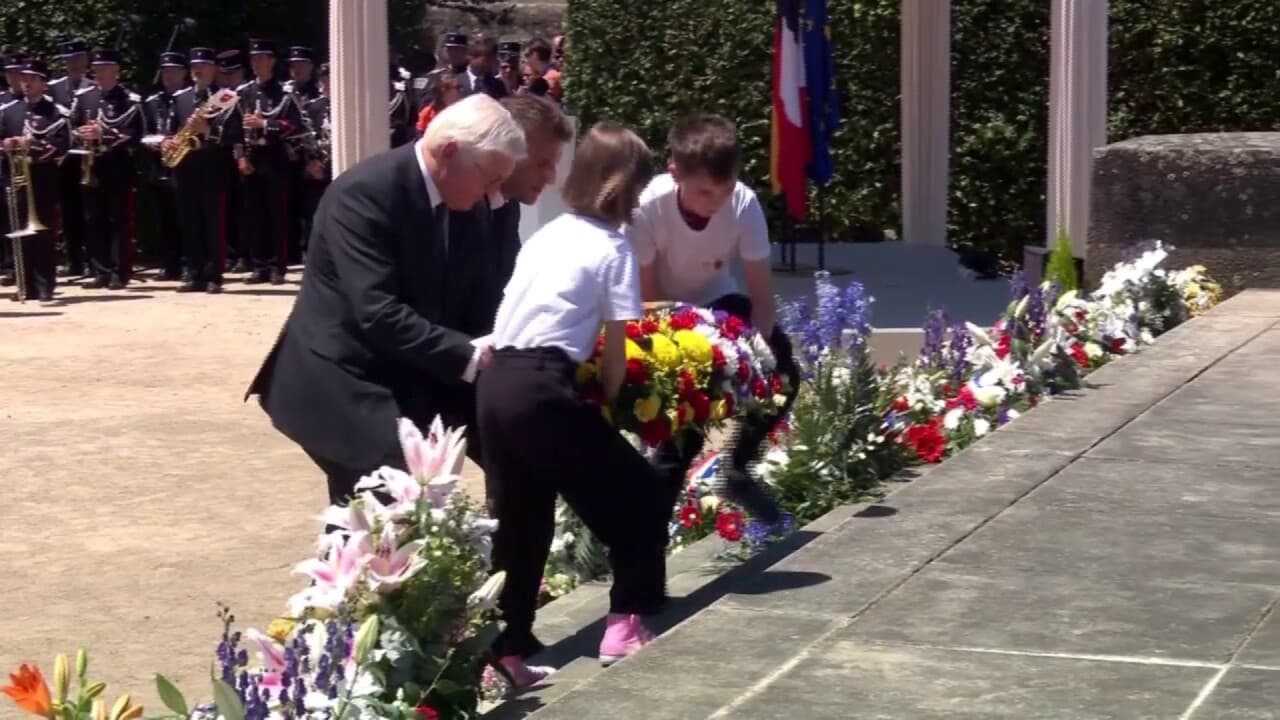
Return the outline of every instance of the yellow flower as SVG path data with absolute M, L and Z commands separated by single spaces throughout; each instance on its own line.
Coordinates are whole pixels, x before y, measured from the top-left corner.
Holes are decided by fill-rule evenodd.
M 679 330 L 674 333 L 674 339 L 686 359 L 691 363 L 701 365 L 710 364 L 713 358 L 712 345 L 706 337 L 693 330 Z
M 642 398 L 635 401 L 633 411 L 638 421 L 644 423 L 651 421 L 656 417 L 661 408 L 661 400 L 655 393 L 646 398 Z
M 281 644 L 285 644 L 296 625 L 296 621 L 286 618 L 276 618 L 269 623 L 266 633 L 267 635 Z
M 671 370 L 681 368 L 682 360 L 680 350 L 666 335 L 656 334 L 651 337 L 653 346 L 652 354 L 656 362 L 660 367 Z
M 636 343 L 632 340 L 628 338 L 625 342 L 625 355 L 626 359 L 643 359 L 647 353 Z
M 594 361 L 587 361 L 578 366 L 575 375 L 576 382 L 580 385 L 585 385 L 593 381 L 598 375 L 598 367 Z
M 725 419 L 728 414 L 726 401 L 722 399 L 713 400 L 710 406 L 710 418 L 714 421 L 720 421 Z

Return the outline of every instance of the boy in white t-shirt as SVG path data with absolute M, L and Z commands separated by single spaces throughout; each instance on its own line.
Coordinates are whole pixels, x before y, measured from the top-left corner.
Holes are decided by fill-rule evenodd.
M 790 380 L 786 408 L 775 417 L 739 422 L 730 445 L 726 485 L 728 497 L 764 523 L 776 523 L 782 516 L 774 499 L 748 473 L 748 465 L 758 459 L 770 432 L 791 407 L 800 378 L 787 334 L 776 327 L 771 272 L 771 249 L 767 224 L 756 194 L 738 180 L 741 151 L 732 122 L 717 116 L 697 116 L 677 123 L 668 135 L 671 158 L 669 173 L 654 178 L 640 197 L 640 205 L 627 229 L 641 267 L 640 276 L 645 300 L 686 302 L 724 311 L 752 324 L 770 341 L 781 372 Z M 674 506 L 690 466 L 702 448 L 703 436 L 690 432 L 661 446 L 653 461 L 667 485 Z M 743 294 L 729 270 L 734 260 L 741 260 L 746 288 Z

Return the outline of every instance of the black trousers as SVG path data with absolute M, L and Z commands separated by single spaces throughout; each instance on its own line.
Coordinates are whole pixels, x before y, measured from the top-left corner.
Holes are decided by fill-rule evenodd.
M 81 176 L 81 155 L 66 155 L 60 165 L 58 175 L 59 194 L 61 210 L 60 225 L 64 248 L 69 266 L 73 269 L 85 268 L 90 259 L 88 248 L 89 240 L 86 228 L 86 211 L 85 194 L 87 190 L 80 184 Z
M 227 207 L 225 236 L 227 240 L 229 254 L 233 255 L 236 261 L 247 263 L 249 255 L 248 240 L 243 230 L 241 219 L 243 204 L 243 177 L 239 171 L 234 159 L 230 159 L 225 175 L 227 182 Z
M 248 256 L 246 260 L 253 270 L 260 272 L 273 269 L 283 272 L 287 264 L 289 231 L 288 226 L 289 182 L 287 161 L 281 159 L 251 157 L 255 169 L 252 174 L 242 179 L 243 214 L 241 218 L 241 230 L 245 233 Z
M 94 275 L 100 278 L 111 277 L 126 281 L 130 278 L 132 258 L 130 233 L 132 192 L 134 185 L 134 166 L 127 155 L 119 157 L 100 156 L 95 162 L 95 174 L 98 179 L 97 187 L 87 189 L 89 232 L 89 256 Z
M 669 513 L 652 468 L 602 416 L 599 408 L 585 403 L 577 394 L 574 379 L 575 363 L 559 349 L 546 348 L 535 350 L 497 350 L 492 365 L 478 377 L 478 411 L 479 437 L 485 446 L 487 473 L 498 496 L 492 499 L 499 523 L 493 543 L 493 567 L 508 574 L 499 602 L 507 626 L 495 645 L 497 655 L 528 655 L 537 647 L 532 632 L 540 585 L 554 531 L 555 500 L 558 493 L 608 549 L 614 578 L 611 594 L 611 613 L 655 614 L 665 601 L 665 553 Z
M 175 276 L 179 274 L 183 266 L 183 246 L 178 215 L 176 190 L 172 179 L 156 179 L 151 181 L 151 188 L 155 201 L 155 210 L 157 214 L 157 237 L 158 249 L 164 272 L 169 275 Z
M 328 179 L 322 180 L 317 180 L 308 176 L 302 182 L 299 202 L 302 224 L 300 247 L 300 253 L 305 253 L 307 248 L 313 226 L 314 215 L 321 199 L 330 182 Z M 299 259 L 303 256 L 299 254 Z
M 769 435 L 788 414 L 798 392 L 800 377 L 790 340 L 784 331 L 776 324 L 768 341 L 776 359 L 778 371 L 787 378 L 789 386 L 783 408 L 773 417 L 754 417 L 736 422 L 734 434 L 728 447 L 731 470 L 745 471 L 749 465 L 760 458 L 763 446 Z M 684 489 L 689 468 L 703 450 L 706 436 L 698 432 L 686 430 L 664 443 L 658 448 L 653 460 L 670 500 L 669 507 L 673 508 Z M 735 293 L 724 296 L 712 302 L 709 307 L 714 310 L 721 310 L 750 323 L 753 305 L 747 296 Z
M 6 238 L 7 233 L 14 229 L 10 227 L 9 216 L 9 181 L 7 177 L 0 177 L 0 202 L 5 203 L 0 210 L 0 274 L 7 278 L 12 277 L 14 268 L 11 242 Z
M 177 219 L 179 225 L 184 266 L 193 282 L 222 284 L 226 264 L 228 207 L 228 185 L 218 173 L 224 166 L 219 159 L 215 162 L 200 162 L 189 169 L 184 167 L 175 177 Z M 186 162 L 196 163 L 203 158 L 191 157 Z
M 58 206 L 59 179 L 57 166 L 52 164 L 42 164 L 31 167 L 35 203 L 36 217 L 48 229 L 20 240 L 26 288 L 25 299 L 35 299 L 42 295 L 51 295 L 56 285 L 57 262 L 54 233 L 52 229 Z M 19 227 L 26 227 L 28 220 L 28 193 L 25 187 L 18 189 Z M 0 239 L 12 249 L 14 240 L 5 237 Z
M 375 467 L 355 468 L 330 460 L 311 450 L 305 450 L 313 462 L 325 473 L 330 505 L 345 505 L 355 494 L 355 486 L 360 479 L 384 465 L 407 470 L 402 454 L 397 447 L 389 450 L 383 459 Z

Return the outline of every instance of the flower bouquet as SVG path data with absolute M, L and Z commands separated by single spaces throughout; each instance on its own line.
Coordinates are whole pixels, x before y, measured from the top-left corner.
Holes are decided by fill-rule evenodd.
M 681 305 L 648 310 L 644 319 L 626 323 L 626 368 L 623 384 L 615 403 L 603 411 L 619 429 L 636 435 L 645 447 L 653 448 L 684 430 L 707 432 L 733 416 L 751 412 L 775 412 L 782 402 L 783 379 L 774 373 L 776 362 L 767 342 L 750 326 L 728 313 Z M 577 379 L 583 394 L 590 400 L 603 404 L 603 391 L 599 376 L 603 338 L 599 339 L 595 355 L 579 368 Z

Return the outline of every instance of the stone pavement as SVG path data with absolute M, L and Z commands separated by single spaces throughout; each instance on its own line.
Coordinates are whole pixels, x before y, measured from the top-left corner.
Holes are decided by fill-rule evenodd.
M 1088 377 L 1095 388 L 1045 405 L 894 492 L 879 504 L 839 508 L 806 530 L 789 555 L 762 572 L 740 573 L 713 594 L 679 602 L 661 625 L 680 623 L 639 655 L 603 672 L 589 659 L 599 626 L 573 632 L 565 618 L 603 612 L 602 588 L 588 587 L 583 599 L 550 605 L 541 632 L 579 655 L 554 682 L 499 709 L 494 716 L 576 720 L 601 717 L 668 718 L 997 718 L 1280 719 L 1280 463 L 1280 293 L 1253 291 L 1166 335 L 1139 355 L 1117 361 Z

